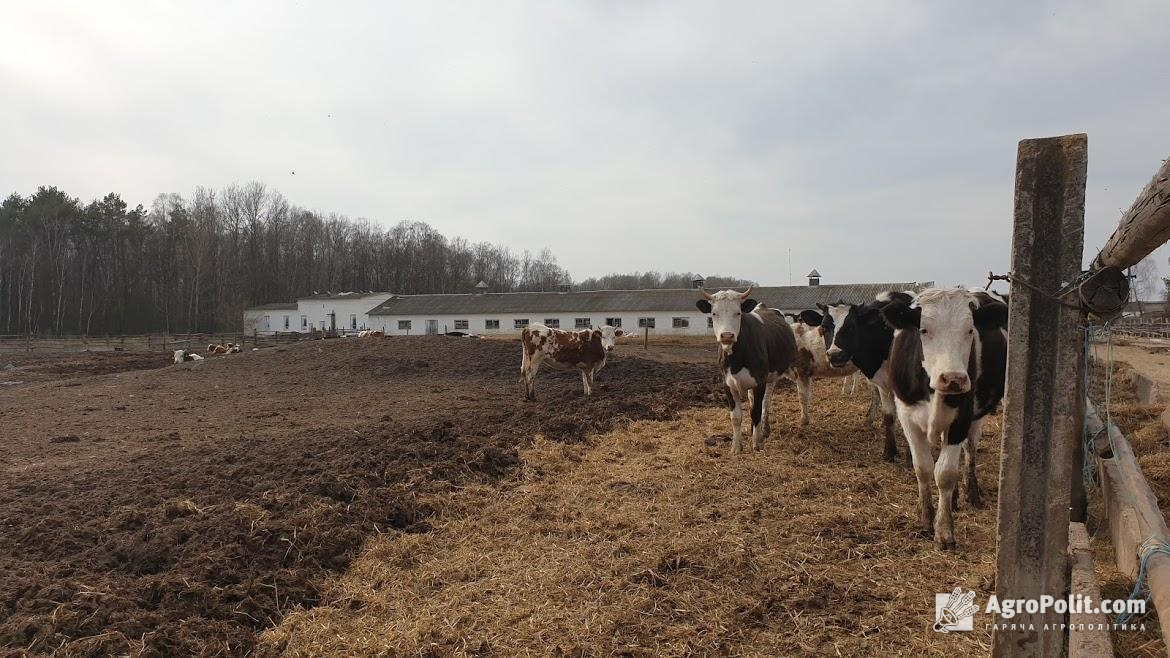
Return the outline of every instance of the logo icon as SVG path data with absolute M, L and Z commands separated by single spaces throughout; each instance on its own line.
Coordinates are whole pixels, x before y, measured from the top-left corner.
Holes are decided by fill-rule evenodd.
M 961 587 L 957 587 L 950 593 L 939 593 L 935 594 L 936 614 L 936 621 L 933 627 L 934 632 L 947 633 L 954 631 L 973 631 L 973 614 L 978 611 L 978 606 L 972 603 L 976 593 L 972 590 L 964 594 Z

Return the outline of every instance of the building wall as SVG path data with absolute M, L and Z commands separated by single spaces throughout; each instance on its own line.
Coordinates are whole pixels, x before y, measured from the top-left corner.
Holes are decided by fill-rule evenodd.
M 298 299 L 298 309 L 291 314 L 289 331 L 307 332 L 313 329 L 332 329 L 330 313 L 334 313 L 336 318 L 336 327 L 338 331 L 351 331 L 371 328 L 368 312 L 388 299 L 390 294 L 375 295 L 354 299 Z
M 654 326 L 651 330 L 651 335 L 706 335 L 710 330 L 707 322 L 708 316 L 695 309 L 672 312 L 620 312 L 593 314 L 535 313 L 486 314 L 470 315 L 441 315 L 433 317 L 376 315 L 370 317 L 370 328 L 383 330 L 388 335 L 422 335 L 427 333 L 427 320 L 434 320 L 437 333 L 445 333 L 451 331 L 464 331 L 474 334 L 501 335 L 518 335 L 522 329 L 515 327 L 515 319 L 526 319 L 532 324 L 547 324 L 546 320 L 557 319 L 562 330 L 575 330 L 575 318 L 587 318 L 592 326 L 601 326 L 611 319 L 620 319 L 621 328 L 632 333 L 641 334 L 644 330 L 638 320 L 645 318 L 653 318 Z M 490 319 L 499 320 L 499 329 L 487 329 L 484 322 Z M 686 319 L 687 327 L 674 327 L 674 318 Z M 465 328 L 456 326 L 456 320 L 466 320 L 469 325 Z M 399 328 L 399 321 L 409 321 L 410 328 Z
M 299 316 L 297 309 L 245 309 L 243 319 L 243 333 L 248 334 L 258 334 L 262 335 L 290 331 L 298 331 Z M 288 328 L 284 328 L 286 316 L 288 320 Z

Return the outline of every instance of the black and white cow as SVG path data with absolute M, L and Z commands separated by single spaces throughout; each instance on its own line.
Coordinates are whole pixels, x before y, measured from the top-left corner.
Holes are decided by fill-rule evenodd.
M 884 449 L 883 457 L 887 461 L 895 461 L 897 454 L 894 425 L 896 414 L 892 383 L 887 365 L 894 332 L 882 317 L 882 309 L 893 302 L 910 303 L 915 299 L 913 293 L 891 291 L 880 294 L 874 301 L 863 304 L 849 304 L 842 301 L 831 305 L 817 304 L 825 314 L 825 321 L 832 323 L 832 343 L 827 352 L 827 358 L 834 367 L 845 368 L 852 364 L 867 378 L 878 394 L 883 419 Z M 907 452 L 906 457 L 908 464 L 911 456 Z
M 733 429 L 732 454 L 742 453 L 742 405 L 750 398 L 753 447 L 757 450 L 763 449 L 764 438 L 770 433 L 768 408 L 775 382 L 790 371 L 796 351 L 795 339 L 791 328 L 779 311 L 766 307 L 749 298 L 751 287 L 745 293 L 727 290 L 711 294 L 702 289 L 703 299 L 697 301 L 696 306 L 703 312 L 711 315 L 713 332 L 720 347 L 719 362 L 724 382 Z
M 955 549 L 952 509 L 957 503 L 956 492 L 962 454 L 966 452 L 968 500 L 975 506 L 980 501 L 975 471 L 975 456 L 984 418 L 995 410 L 1003 396 L 1007 345 L 1007 306 L 990 295 L 959 289 L 931 289 L 920 292 L 912 304 L 897 300 L 883 307 L 882 315 L 895 330 L 889 363 L 898 416 L 909 443 L 919 489 L 919 516 L 925 532 L 933 532 L 936 543 L 943 550 Z M 937 519 L 929 492 L 932 474 L 938 490 Z M 931 445 L 940 444 L 938 463 L 934 460 Z

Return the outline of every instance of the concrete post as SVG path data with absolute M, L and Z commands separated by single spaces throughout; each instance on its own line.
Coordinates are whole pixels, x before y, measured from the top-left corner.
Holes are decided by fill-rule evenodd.
M 996 594 L 1002 599 L 1066 597 L 1069 591 L 1068 535 L 1072 481 L 1075 448 L 1081 439 L 1083 402 L 1078 385 L 1082 374 L 1081 311 L 1058 302 L 1054 296 L 1079 277 L 1083 252 L 1084 206 L 1087 165 L 1087 137 L 1083 134 L 1023 141 L 1019 145 L 1016 174 L 1006 400 L 1004 414 L 998 518 Z M 1010 621 L 1027 630 L 996 630 L 993 635 L 993 657 L 1058 657 L 1066 654 L 1067 633 L 1050 629 L 1067 623 L 1067 615 L 1047 612 L 1018 615 Z M 1072 304 L 1074 294 L 1063 301 Z

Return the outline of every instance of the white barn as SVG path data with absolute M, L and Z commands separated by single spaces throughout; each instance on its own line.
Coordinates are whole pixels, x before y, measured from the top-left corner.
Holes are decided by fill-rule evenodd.
M 709 331 L 708 317 L 696 308 L 695 302 L 701 297 L 696 289 L 654 289 L 605 291 L 400 295 L 391 296 L 368 313 L 370 327 L 392 335 L 440 334 L 455 331 L 476 334 L 518 334 L 526 325 L 538 323 L 569 330 L 607 324 L 637 333 L 649 329 L 653 335 L 702 335 Z M 816 304 L 842 301 L 858 303 L 870 300 L 883 291 L 929 288 L 930 283 L 896 282 L 891 283 L 791 286 L 763 286 L 754 288 L 751 297 L 771 307 L 790 312 L 816 308 Z
M 325 293 L 299 298 L 296 302 L 267 304 L 245 309 L 243 316 L 243 331 L 248 334 L 269 334 L 279 332 L 297 332 L 324 331 L 353 332 L 371 328 L 368 312 L 391 297 L 390 292 L 344 292 L 340 293 Z

